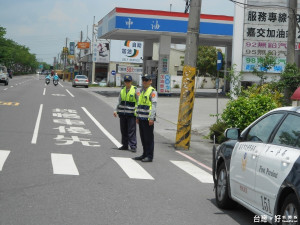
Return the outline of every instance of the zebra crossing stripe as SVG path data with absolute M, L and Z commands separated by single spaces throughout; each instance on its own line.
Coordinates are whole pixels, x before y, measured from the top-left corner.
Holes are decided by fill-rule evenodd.
M 0 171 L 2 171 L 3 166 L 7 158 L 10 153 L 10 151 L 6 150 L 0 150 Z
M 70 175 L 79 175 L 79 173 L 75 163 L 71 154 L 61 154 L 51 153 L 51 157 L 53 169 L 53 174 Z
M 135 161 L 133 159 L 129 158 L 115 157 L 110 157 L 117 162 L 117 163 L 124 171 L 128 176 L 129 178 L 136 179 L 145 179 L 154 180 L 154 178 Z
M 213 183 L 213 179 L 212 175 L 208 173 L 200 168 L 189 162 L 185 161 L 171 161 L 172 163 L 178 167 L 183 170 L 187 173 L 194 177 L 198 180 L 203 183 Z

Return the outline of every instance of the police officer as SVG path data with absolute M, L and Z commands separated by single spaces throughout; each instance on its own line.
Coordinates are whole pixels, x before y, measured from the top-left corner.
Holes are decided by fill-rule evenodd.
M 154 124 L 156 113 L 157 97 L 157 93 L 155 89 L 151 86 L 152 82 L 151 75 L 146 74 L 142 76 L 142 89 L 140 90 L 140 94 L 136 113 L 137 115 L 136 121 L 139 125 L 140 135 L 143 147 L 143 153 L 141 156 L 132 158 L 136 160 L 140 160 L 143 162 L 152 162 L 153 158 L 154 150 Z
M 136 140 L 136 117 L 135 113 L 138 100 L 138 94 L 137 87 L 133 86 L 132 83 L 132 77 L 129 75 L 125 75 L 124 80 L 125 86 L 121 91 L 119 97 L 119 101 L 115 111 L 114 112 L 114 117 L 117 117 L 117 113 L 119 115 L 120 121 L 120 126 L 122 138 L 122 146 L 117 149 L 122 150 L 128 150 L 129 145 L 132 152 L 136 152 L 137 141 Z

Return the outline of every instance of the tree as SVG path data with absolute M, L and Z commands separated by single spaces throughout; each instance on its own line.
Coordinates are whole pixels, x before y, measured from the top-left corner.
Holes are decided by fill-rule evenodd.
M 258 60 L 258 66 L 253 68 L 253 73 L 260 78 L 260 85 L 263 85 L 266 79 L 267 79 L 266 74 L 268 70 L 269 70 L 276 65 L 276 59 L 277 59 L 275 56 L 274 57 L 270 51 L 265 57 L 259 57 Z
M 7 39 L 4 37 L 6 33 L 6 29 L 2 27 L 0 27 L 0 64 L 2 64 L 11 69 L 16 73 L 28 73 L 35 72 L 38 66 L 38 63 L 35 55 L 29 52 L 29 48 L 24 46 L 20 45 L 14 41 L 9 39 Z
M 217 47 L 209 46 L 199 46 L 198 49 L 197 66 L 197 70 L 198 70 L 200 75 L 204 75 L 204 76 L 208 75 L 211 76 L 215 76 L 217 73 L 217 64 L 216 66 L 217 60 L 217 52 L 220 51 L 221 53 L 221 50 L 216 48 Z M 183 67 L 184 63 L 184 57 L 182 56 L 180 57 L 181 61 L 181 64 Z
M 217 59 L 217 52 L 220 51 L 216 47 L 210 46 L 199 46 L 198 50 L 197 67 L 198 70 L 201 75 L 208 75 L 206 74 L 213 75 L 213 76 L 217 74 L 217 65 L 216 67 Z

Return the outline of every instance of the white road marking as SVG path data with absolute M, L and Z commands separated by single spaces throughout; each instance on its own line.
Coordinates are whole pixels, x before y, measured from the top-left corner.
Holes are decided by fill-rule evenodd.
M 79 173 L 75 163 L 71 154 L 61 154 L 51 153 L 51 157 L 53 169 L 53 174 L 72 175 L 79 175 Z
M 8 90 L 8 88 L 4 88 L 6 89 L 2 89 L 4 90 Z
M 110 157 L 114 160 L 118 163 L 118 164 L 124 171 L 128 176 L 129 178 L 136 179 L 147 179 L 154 180 L 154 178 L 135 161 L 133 159 L 129 158 L 115 157 Z
M 71 92 L 66 89 L 67 93 L 68 92 L 73 98 L 74 96 Z
M 11 88 L 15 86 L 10 86 Z
M 41 104 L 39 110 L 38 116 L 37 118 L 35 127 L 31 143 L 34 144 L 36 144 L 38 135 L 39 127 L 41 119 L 42 112 L 43 108 L 43 104 Z
M 65 87 L 59 82 L 58 84 L 62 87 Z
M 212 172 L 212 168 L 211 168 L 200 162 L 191 157 L 184 153 L 180 151 L 175 151 L 178 153 L 190 160 L 204 168 Z
M 115 144 L 118 148 L 122 146 L 122 144 L 117 141 L 102 125 L 91 115 L 85 107 L 81 107 L 85 112 L 91 119 L 100 130 Z
M 46 92 L 46 88 L 44 88 L 43 94 L 44 96 Z
M 213 179 L 212 175 L 203 170 L 202 169 L 187 161 L 170 161 L 181 169 L 183 170 L 203 183 L 213 183 Z
M 0 150 L 0 171 L 2 171 L 3 166 L 7 158 L 10 153 L 10 151 L 6 150 Z

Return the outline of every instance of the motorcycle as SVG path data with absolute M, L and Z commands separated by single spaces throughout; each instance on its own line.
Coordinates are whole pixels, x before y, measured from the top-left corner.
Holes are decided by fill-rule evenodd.
M 58 85 L 58 80 L 53 80 L 53 83 L 55 86 Z
M 47 78 L 45 81 L 48 86 L 50 82 L 50 79 Z

